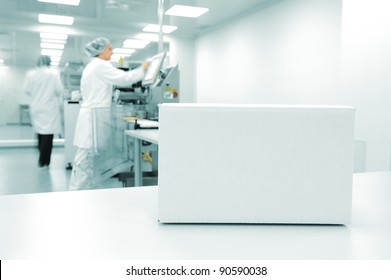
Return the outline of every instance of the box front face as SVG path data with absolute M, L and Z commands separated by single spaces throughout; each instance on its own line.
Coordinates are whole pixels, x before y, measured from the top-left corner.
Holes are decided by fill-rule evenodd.
M 348 223 L 350 219 L 351 205 L 353 134 L 354 110 L 345 108 L 255 107 L 242 107 L 162 106 L 160 110 L 159 133 L 159 220 L 164 222 L 273 223 L 322 223 L 333 224 Z

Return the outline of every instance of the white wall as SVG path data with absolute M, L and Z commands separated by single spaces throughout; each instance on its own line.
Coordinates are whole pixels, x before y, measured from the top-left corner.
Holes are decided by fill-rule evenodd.
M 184 102 L 188 103 L 195 102 L 196 98 L 194 88 L 195 90 L 195 75 L 194 73 L 195 69 L 194 64 L 195 66 L 194 54 L 195 56 L 194 45 L 194 39 L 188 38 L 178 38 L 172 37 L 170 43 L 170 61 L 171 65 L 179 64 L 178 65 L 180 73 L 180 85 L 179 94 L 180 102 Z
M 357 15 L 356 0 L 346 0 L 342 6 L 342 0 L 282 0 L 236 20 L 197 39 L 196 44 L 196 102 L 248 103 L 337 104 L 357 106 L 356 138 L 366 142 L 367 152 L 366 159 L 366 171 L 390 170 L 390 110 L 386 110 L 391 106 L 390 97 L 386 95 L 391 83 L 386 83 L 387 75 L 391 78 L 391 63 L 387 62 L 390 56 L 385 50 L 391 50 L 389 40 L 380 35 L 373 35 L 373 32 L 387 33 L 386 37 L 391 39 L 390 23 L 381 28 L 385 22 L 376 17 L 379 10 L 383 10 L 386 0 L 376 0 L 373 13 L 365 13 L 364 2 L 372 7 L 373 1 L 360 0 L 363 14 Z M 377 68 L 374 73 L 366 75 L 364 70 L 347 75 L 352 68 L 361 67 L 369 61 L 370 69 Z M 358 29 L 364 28 L 369 21 L 375 21 L 362 37 Z M 366 39 L 376 40 L 369 51 L 362 43 Z M 379 50 L 377 43 L 388 42 Z M 341 61 L 344 66 L 341 74 Z M 352 28 L 359 22 L 358 28 Z M 386 17 L 386 12 L 380 12 Z M 380 2 L 385 2 L 379 7 Z
M 335 98 L 338 87 L 341 13 L 341 0 L 335 0 L 287 0 L 279 1 L 272 5 L 231 23 L 198 39 L 196 44 L 197 58 L 197 102 L 203 102 L 275 103 L 335 103 Z
M 367 159 L 367 171 L 390 170 L 391 114 L 391 0 L 344 0 L 343 5 L 342 38 L 342 91 L 357 109 L 356 114 L 356 138 L 366 139 Z
M 19 123 L 19 104 L 21 103 L 25 104 L 29 101 L 27 96 L 22 93 L 22 86 L 27 68 L 22 66 L 17 67 L 15 66 L 9 66 L 5 69 L 0 69 L 0 108 L 1 112 L 0 117 L 0 125 L 4 125 L 8 123 Z

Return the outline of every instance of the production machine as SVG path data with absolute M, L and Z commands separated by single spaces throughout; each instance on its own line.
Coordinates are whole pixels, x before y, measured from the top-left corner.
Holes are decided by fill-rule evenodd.
M 134 139 L 125 135 L 124 130 L 143 129 L 157 129 L 159 117 L 158 105 L 164 103 L 175 103 L 179 102 L 179 74 L 178 65 L 163 69 L 165 53 L 161 53 L 151 58 L 151 63 L 143 81 L 137 83 L 129 87 L 113 87 L 113 101 L 111 111 L 111 138 L 109 146 L 104 145 L 104 149 L 98 149 L 103 145 L 98 142 L 107 138 L 107 135 L 102 135 L 101 131 L 107 131 L 107 129 L 100 129 L 104 120 L 99 120 L 99 116 L 105 113 L 97 112 L 96 117 L 95 134 L 97 153 L 105 153 L 105 158 L 97 164 L 96 177 L 102 180 L 111 176 L 118 174 L 124 186 L 127 186 L 129 178 L 133 177 L 133 163 L 135 159 L 134 148 Z M 158 160 L 157 145 L 145 142 L 143 142 L 142 149 L 142 171 L 150 174 L 156 179 Z M 152 185 L 157 183 L 152 180 Z M 126 71 L 129 69 L 122 69 Z
M 162 103 L 174 103 L 179 102 L 179 71 L 177 65 L 163 69 L 166 53 L 161 53 L 152 57 L 150 66 L 143 81 L 137 83 L 129 87 L 113 87 L 113 100 L 111 108 L 96 108 L 92 110 L 93 148 L 94 166 L 92 176 L 98 183 L 117 174 L 125 187 L 128 183 L 128 178 L 133 177 L 133 164 L 135 159 L 134 150 L 134 139 L 125 135 L 124 130 L 141 129 L 148 123 L 148 128 L 157 129 L 159 116 L 158 105 Z M 75 152 L 73 144 L 73 133 L 80 105 L 80 80 L 82 67 L 78 67 L 76 72 L 69 67 L 63 73 L 63 80 L 70 94 L 65 101 L 65 123 L 67 168 L 71 168 Z M 157 173 L 157 146 L 150 143 L 144 142 L 141 149 L 143 158 L 141 167 L 144 172 Z M 130 69 L 120 68 L 126 72 Z
M 162 103 L 179 103 L 179 74 L 178 65 L 162 69 L 163 64 L 165 57 L 165 53 L 161 53 L 152 57 L 150 66 L 143 81 L 133 85 L 132 87 L 126 88 L 118 87 L 114 88 L 114 102 L 118 105 L 122 105 L 123 115 L 129 117 L 158 121 L 158 105 Z

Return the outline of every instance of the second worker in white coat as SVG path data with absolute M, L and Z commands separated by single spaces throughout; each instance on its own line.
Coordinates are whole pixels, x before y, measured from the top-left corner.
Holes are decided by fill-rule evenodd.
M 37 64 L 37 68 L 28 71 L 23 87 L 24 92 L 31 97 L 30 110 L 32 125 L 38 137 L 38 141 L 39 157 L 38 166 L 40 170 L 48 170 L 51 160 L 54 135 L 62 132 L 61 121 L 60 104 L 64 91 L 59 72 L 50 68 L 51 60 L 49 56 L 45 55 L 41 55 L 38 60 Z
M 82 97 L 82 101 L 76 125 L 75 131 L 74 144 L 77 148 L 73 163 L 73 167 L 70 184 L 70 190 L 90 189 L 95 188 L 97 183 L 94 177 L 94 160 L 97 160 L 94 156 L 93 113 L 95 111 L 109 112 L 112 100 L 112 85 L 126 86 L 131 85 L 143 79 L 146 71 L 149 66 L 149 62 L 144 62 L 142 66 L 136 69 L 126 72 L 116 68 L 110 63 L 112 52 L 112 47 L 110 41 L 106 38 L 100 37 L 85 45 L 85 49 L 88 54 L 93 57 L 83 71 L 82 75 L 80 88 Z M 106 114 L 107 118 L 110 118 L 110 114 Z

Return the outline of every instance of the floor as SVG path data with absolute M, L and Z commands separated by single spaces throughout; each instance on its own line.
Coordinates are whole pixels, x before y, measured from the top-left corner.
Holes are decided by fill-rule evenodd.
M 50 192 L 68 191 L 71 170 L 66 170 L 65 150 L 63 145 L 58 140 L 52 152 L 51 164 L 49 170 L 43 171 L 38 170 L 37 166 L 38 156 L 38 151 L 35 144 L 35 136 L 30 125 L 7 125 L 5 126 L 0 126 L 0 195 L 23 194 L 27 193 Z M 123 182 L 117 177 L 112 177 L 102 182 L 100 188 L 120 188 L 124 187 Z M 157 178 L 145 178 L 146 185 L 157 185 Z M 133 186 L 132 178 L 126 180 L 127 186 Z M 18 140 L 19 146 L 10 146 L 9 143 L 16 142 L 12 140 Z

